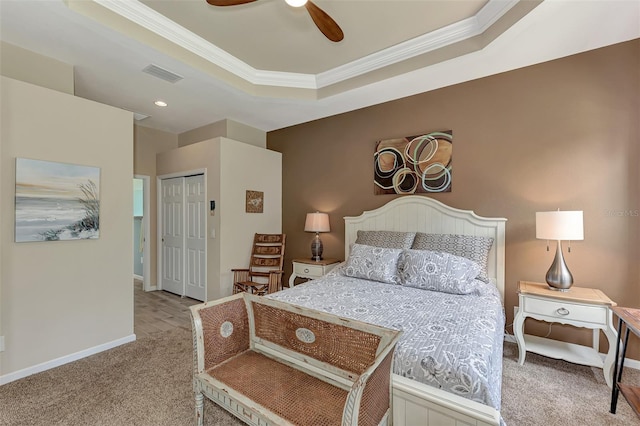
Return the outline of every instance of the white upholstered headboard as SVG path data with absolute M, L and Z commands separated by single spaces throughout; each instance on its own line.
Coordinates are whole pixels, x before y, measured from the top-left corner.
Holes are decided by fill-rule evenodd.
M 494 244 L 489 254 L 488 269 L 488 275 L 500 291 L 504 302 L 505 276 L 505 225 L 507 218 L 491 218 L 481 217 L 469 210 L 462 210 L 448 206 L 436 200 L 422 196 L 411 195 L 396 198 L 376 210 L 366 211 L 356 217 L 345 217 L 345 257 L 348 258 L 351 246 L 356 240 L 358 230 L 381 230 L 390 231 L 421 232 L 435 234 L 454 234 L 490 237 L 494 238 Z

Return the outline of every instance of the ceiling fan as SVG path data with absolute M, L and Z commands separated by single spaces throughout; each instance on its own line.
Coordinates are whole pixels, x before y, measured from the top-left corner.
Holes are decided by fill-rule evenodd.
M 313 21 L 321 32 L 330 40 L 334 42 L 340 42 L 344 37 L 343 32 L 337 23 L 325 12 L 309 0 L 285 0 L 290 6 L 297 7 L 305 6 Z M 231 6 L 254 2 L 255 0 L 206 0 L 210 5 L 217 6 Z

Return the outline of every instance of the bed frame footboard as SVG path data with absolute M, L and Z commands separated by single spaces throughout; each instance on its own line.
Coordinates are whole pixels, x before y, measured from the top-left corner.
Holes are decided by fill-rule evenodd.
M 393 400 L 393 426 L 500 426 L 500 413 L 491 407 L 455 395 L 398 375 L 393 374 L 392 378 Z

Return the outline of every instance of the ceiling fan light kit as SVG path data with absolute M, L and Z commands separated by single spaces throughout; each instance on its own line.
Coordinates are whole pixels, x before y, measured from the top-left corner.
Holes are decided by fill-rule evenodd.
M 294 7 L 298 7 L 305 6 L 305 7 L 313 21 L 320 31 L 330 40 L 334 42 L 340 42 L 344 37 L 343 32 L 337 23 L 325 12 L 312 2 L 308 0 L 285 0 L 286 3 Z M 215 6 L 231 6 L 250 3 L 258 0 L 206 0 L 208 4 Z
M 304 6 L 307 2 L 307 0 L 285 0 L 287 4 L 293 7 L 299 7 Z

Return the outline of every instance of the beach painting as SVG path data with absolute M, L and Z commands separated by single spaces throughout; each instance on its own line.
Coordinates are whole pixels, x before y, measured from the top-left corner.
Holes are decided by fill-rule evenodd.
M 47 161 L 17 158 L 16 163 L 15 233 L 15 242 L 53 241 L 83 239 L 97 239 L 99 235 L 99 210 L 100 168 Z

